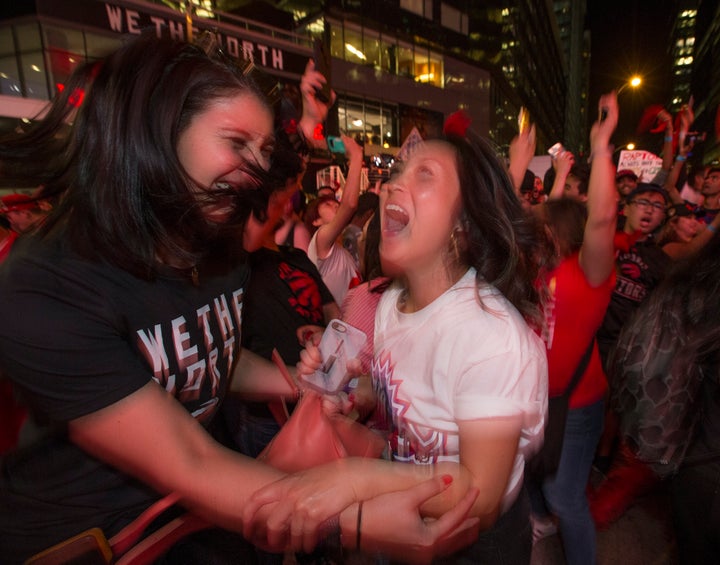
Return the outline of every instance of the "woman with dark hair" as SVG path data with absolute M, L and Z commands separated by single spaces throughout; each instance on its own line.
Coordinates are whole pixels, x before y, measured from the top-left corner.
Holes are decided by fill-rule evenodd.
M 382 187 L 380 197 L 380 255 L 383 273 L 395 279 L 379 299 L 375 320 L 373 378 L 379 401 L 372 421 L 387 428 L 392 461 L 371 460 L 339 482 L 327 476 L 332 488 L 351 488 L 358 481 L 368 480 L 381 485 L 400 476 L 408 478 L 417 473 L 447 473 L 456 478 L 447 492 L 424 505 L 422 511 L 432 518 L 451 508 L 468 486 L 480 492 L 471 511 L 483 531 L 468 548 L 448 557 L 448 563 L 530 563 L 531 547 L 528 500 L 522 485 L 525 459 L 540 446 L 547 396 L 546 356 L 542 342 L 527 323 L 540 324 L 541 293 L 535 284 L 541 248 L 534 224 L 525 214 L 505 168 L 486 142 L 454 120 L 443 139 L 423 142 Z M 280 529 L 290 517 L 296 493 L 291 482 L 279 482 L 261 495 L 263 501 L 280 500 L 273 523 Z M 323 362 L 318 348 L 308 346 L 298 371 L 311 372 Z M 386 520 L 386 528 L 397 528 Z
M 4 562 L 15 563 L 90 528 L 99 527 L 111 537 L 162 496 L 175 492 L 183 506 L 215 525 L 236 532 L 251 524 L 243 522 L 243 509 L 256 489 L 284 476 L 280 471 L 220 447 L 206 431 L 228 390 L 277 396 L 294 394 L 275 366 L 240 348 L 241 313 L 248 274 L 241 247 L 251 250 L 260 243 L 242 231 L 251 212 L 264 218 L 268 194 L 264 180 L 274 149 L 273 114 L 266 98 L 243 68 L 214 49 L 142 34 L 96 65 L 84 67 L 67 85 L 38 127 L 23 135 L 0 141 L 0 161 L 4 175 L 23 186 L 45 184 L 45 195 L 60 195 L 59 204 L 38 234 L 24 241 L 0 269 L 0 366 L 28 406 L 37 431 L 27 443 L 3 458 L 0 482 L 0 553 Z M 436 540 L 462 521 L 473 496 L 438 523 L 425 525 L 416 509 L 422 500 L 443 490 L 441 478 L 402 494 L 403 499 L 368 499 L 382 491 L 371 488 L 361 489 L 367 519 L 392 514 L 407 527 L 403 554 L 434 550 Z M 352 548 L 358 520 L 351 505 L 357 497 L 335 497 L 308 474 L 297 479 L 308 488 L 306 502 L 321 523 L 338 516 Z M 199 557 L 178 551 L 173 557 L 207 563 L 219 547 L 211 543 Z M 282 550 L 290 544 L 287 533 L 265 542 L 272 550 Z M 234 545 L 229 560 L 244 560 Z
M 615 284 L 614 261 L 614 239 L 616 219 L 614 169 L 611 159 L 610 139 L 618 120 L 617 100 L 614 93 L 600 98 L 599 107 L 607 112 L 607 117 L 593 125 L 591 133 L 592 162 L 585 206 L 574 198 L 566 196 L 550 200 L 538 209 L 555 251 L 544 278 L 549 293 L 543 337 L 546 344 L 548 360 L 549 392 L 550 397 L 563 394 L 579 370 L 581 375 L 569 397 L 569 407 L 558 469 L 552 476 L 540 477 L 541 488 L 550 509 L 558 518 L 567 564 L 591 564 L 596 562 L 595 529 L 585 492 L 594 454 L 603 426 L 604 400 L 607 384 L 594 337 L 597 329 L 601 323 Z M 584 368 L 581 361 L 585 356 L 586 360 Z

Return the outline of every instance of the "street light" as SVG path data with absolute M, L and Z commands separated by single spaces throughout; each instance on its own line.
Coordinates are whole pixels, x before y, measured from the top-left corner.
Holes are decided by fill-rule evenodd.
M 639 87 L 642 83 L 642 79 L 639 75 L 635 75 L 617 89 L 616 93 L 618 95 L 624 90 L 628 87 L 635 89 Z
M 619 153 L 621 151 L 626 150 L 633 151 L 636 147 L 634 143 L 633 142 L 629 142 L 629 143 L 622 145 L 618 147 L 614 150 L 613 154 Z

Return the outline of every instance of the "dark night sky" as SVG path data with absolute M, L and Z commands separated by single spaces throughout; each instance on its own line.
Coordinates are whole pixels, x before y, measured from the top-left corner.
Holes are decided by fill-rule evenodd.
M 652 104 L 668 105 L 670 101 L 671 62 L 668 53 L 669 35 L 676 11 L 677 0 L 588 0 L 588 20 L 591 32 L 590 117 L 595 116 L 599 94 L 621 86 L 633 75 L 637 74 L 643 77 L 643 84 L 636 90 L 627 87 L 619 96 L 620 122 L 613 139 L 617 147 L 631 141 L 639 143 L 638 148 L 657 151 L 662 143 L 658 133 L 654 138 L 638 138 L 635 131 L 644 108 Z

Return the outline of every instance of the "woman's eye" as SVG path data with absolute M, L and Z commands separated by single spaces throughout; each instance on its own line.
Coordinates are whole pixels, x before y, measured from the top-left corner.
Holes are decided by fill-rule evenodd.
M 234 149 L 237 150 L 243 150 L 245 149 L 247 145 L 246 141 L 240 138 L 232 138 L 232 144 Z

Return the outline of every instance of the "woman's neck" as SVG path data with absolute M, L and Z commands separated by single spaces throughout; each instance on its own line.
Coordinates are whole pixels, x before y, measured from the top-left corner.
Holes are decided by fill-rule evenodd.
M 428 273 L 407 273 L 405 277 L 405 291 L 402 296 L 399 305 L 400 310 L 405 313 L 411 313 L 419 311 L 433 302 L 454 285 L 464 276 L 469 267 L 462 265 L 436 269 Z

